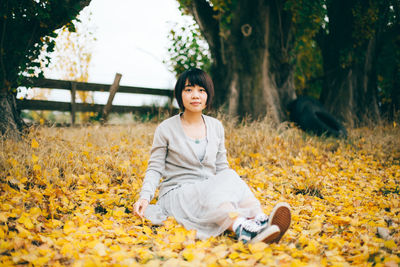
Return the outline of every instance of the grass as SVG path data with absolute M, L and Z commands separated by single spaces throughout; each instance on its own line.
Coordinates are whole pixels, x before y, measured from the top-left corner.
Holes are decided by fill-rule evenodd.
M 225 126 L 226 144 L 230 166 L 245 180 L 268 213 L 276 202 L 286 201 L 292 206 L 293 221 L 289 231 L 279 244 L 246 246 L 226 235 L 206 240 L 196 240 L 192 232 L 185 230 L 170 218 L 163 227 L 151 227 L 150 223 L 139 219 L 132 214 L 132 205 L 137 199 L 146 168 L 156 123 L 133 123 L 121 126 L 95 126 L 70 128 L 34 127 L 22 142 L 0 140 L 0 265 L 102 265 L 197 266 L 239 266 L 270 265 L 274 266 L 305 265 L 374 265 L 399 263 L 400 225 L 400 128 L 393 125 L 384 125 L 371 128 L 350 129 L 348 140 L 310 136 L 287 124 L 274 127 L 267 121 L 236 123 L 228 118 L 220 117 Z M 385 240 L 377 236 L 377 227 L 386 227 L 390 233 L 390 239 Z

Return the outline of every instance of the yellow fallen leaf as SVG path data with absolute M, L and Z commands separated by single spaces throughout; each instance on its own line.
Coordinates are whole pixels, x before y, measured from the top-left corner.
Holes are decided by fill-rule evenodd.
M 113 227 L 114 222 L 110 220 L 106 219 L 103 220 L 103 225 L 104 229 L 112 229 Z
M 167 220 L 166 219 L 163 223 L 166 229 L 172 229 L 176 224 L 175 219 L 172 217 L 168 217 Z
M 8 216 L 9 218 L 8 213 L 9 212 L 0 212 L 0 222 L 3 222 L 4 223 L 8 221 Z
M 230 259 L 234 260 L 238 258 L 239 258 L 240 255 L 238 254 L 240 253 L 234 252 L 230 254 L 229 257 Z
M 38 172 L 41 171 L 41 166 L 36 164 L 33 166 L 33 170 Z
M 66 243 L 62 246 L 62 247 L 60 251 L 60 253 L 64 256 L 68 255 L 73 250 L 73 246 L 72 243 L 68 242 Z
M 257 261 L 263 258 L 264 254 L 263 252 L 257 252 L 253 254 L 252 254 L 251 258 Z
M 42 266 L 49 262 L 50 258 L 49 256 L 41 256 L 43 257 L 38 257 L 35 259 L 30 262 L 35 266 Z
M 29 215 L 24 213 L 17 221 L 17 222 L 22 223 L 25 227 L 26 228 L 29 230 L 33 229 L 34 227 L 34 226 L 30 218 L 28 217 Z
M 125 208 L 116 208 L 115 212 L 114 210 L 113 212 L 113 216 L 118 217 L 116 218 L 124 217 L 122 216 L 126 215 L 125 210 Z
M 52 228 L 56 228 L 62 226 L 62 222 L 60 220 L 54 219 L 50 219 L 52 220 L 49 220 L 46 224 L 47 227 Z
M 19 225 L 17 225 L 16 228 L 18 231 L 18 236 L 22 238 L 32 237 L 30 236 L 32 236 L 31 232 L 27 230 L 23 227 Z
M 33 216 L 41 215 L 42 213 L 41 209 L 38 207 L 34 207 L 30 209 L 29 213 L 32 217 Z
M 265 252 L 263 251 L 269 248 L 269 247 L 266 243 L 262 242 L 256 242 L 258 243 L 250 244 L 249 243 L 248 247 L 251 253 L 254 254 L 260 252 Z
M 349 223 L 353 220 L 350 217 L 346 216 L 335 216 L 334 218 L 334 222 L 336 222 L 338 224 L 342 225 L 346 225 L 351 224 Z
M 140 262 L 141 263 L 143 264 L 150 260 L 152 258 L 153 258 L 152 254 L 148 251 L 150 250 L 139 248 L 136 252 L 140 259 L 141 259 Z M 166 266 L 168 266 L 167 264 Z
M 316 241 L 312 240 L 310 240 L 310 241 L 305 248 L 304 251 L 307 252 L 314 254 L 317 254 L 318 250 L 319 251 L 318 247 L 318 243 Z
M 6 235 L 2 228 L 0 228 L 0 239 L 4 239 L 6 236 Z
M 96 244 L 94 248 L 94 249 L 97 253 L 99 256 L 103 256 L 107 255 L 107 248 L 104 244 L 99 242 L 99 243 Z
M 32 139 L 31 143 L 31 147 L 34 148 L 38 148 L 39 146 L 38 141 L 37 143 L 36 139 Z
M 169 241 L 173 243 L 181 243 L 185 241 L 186 239 L 186 234 L 181 230 L 177 230 L 175 233 L 175 234 L 169 236 Z
M 120 228 L 115 229 L 115 234 L 123 236 L 123 235 L 127 235 L 126 234 L 125 230 L 121 227 L 118 227 Z
M 144 225 L 142 229 L 143 231 L 143 233 L 144 231 L 146 235 L 151 235 L 153 232 L 150 227 L 149 227 L 145 225 Z
M 39 158 L 39 157 L 34 154 L 32 154 L 32 161 L 33 163 L 37 163 Z
M 310 225 L 310 229 L 309 233 L 312 235 L 314 235 L 320 233 L 322 228 L 322 224 L 321 221 L 317 220 L 313 221 Z
M 291 262 L 290 266 L 293 267 L 307 266 L 310 265 L 306 262 L 302 262 L 302 261 L 298 259 L 295 259 Z
M 76 230 L 76 229 L 75 225 L 73 221 L 67 221 L 64 225 L 63 229 L 64 233 L 68 235 Z
M 393 250 L 393 249 L 397 248 L 397 246 L 395 242 L 393 241 L 395 240 L 388 240 L 384 242 L 385 247 Z
M 186 261 L 190 261 L 189 262 L 193 260 L 195 257 L 192 249 L 185 249 L 182 254 L 182 255 Z

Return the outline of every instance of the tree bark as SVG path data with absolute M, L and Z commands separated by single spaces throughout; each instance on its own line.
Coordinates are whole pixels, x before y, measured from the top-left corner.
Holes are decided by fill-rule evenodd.
M 257 119 L 267 115 L 276 123 L 282 122 L 286 117 L 285 109 L 288 103 L 295 98 L 294 81 L 293 82 L 294 64 L 290 57 L 290 53 L 293 46 L 293 27 L 291 23 L 291 16 L 284 8 L 284 1 L 264 1 L 260 0 L 248 1 L 237 1 L 236 5 L 232 7 L 231 21 L 228 25 L 224 25 L 218 19 L 220 14 L 214 11 L 206 0 L 193 0 L 189 10 L 198 24 L 209 45 L 213 62 L 212 75 L 216 89 L 216 99 L 218 104 L 225 103 L 230 114 L 236 116 Z
M 5 0 L 0 3 L 0 108 L 0 133 L 9 136 L 19 136 L 25 124 L 21 118 L 16 106 L 16 88 L 18 85 L 17 80 L 20 74 L 24 72 L 29 64 L 38 57 L 41 48 L 42 38 L 50 34 L 55 30 L 72 21 L 84 7 L 90 3 L 90 0 L 75 0 L 53 1 L 46 3 L 46 9 L 39 3 L 35 1 L 26 2 Z M 41 10 L 39 15 L 37 10 Z
M 335 115 L 340 120 L 345 122 L 351 127 L 370 122 L 380 122 L 380 115 L 378 106 L 377 91 L 376 56 L 374 49 L 374 40 L 371 40 L 368 49 L 364 51 L 365 57 L 363 61 L 355 63 L 348 67 L 344 68 L 334 62 L 330 61 L 324 56 L 324 66 L 325 76 L 322 93 L 320 99 L 329 112 Z M 329 53 L 329 50 L 322 53 Z
M 10 93 L 0 93 L 0 131 L 3 137 L 17 139 L 19 139 L 21 134 L 23 130 L 26 125 L 21 118 L 17 108 L 15 95 Z
M 377 89 L 377 71 L 376 66 L 378 53 L 377 42 L 379 41 L 380 29 L 376 28 L 375 33 L 372 37 L 360 44 L 354 39 L 355 24 L 353 10 L 356 4 L 360 4 L 358 0 L 339 0 L 337 1 L 331 1 L 328 6 L 329 28 L 328 34 L 323 30 L 318 40 L 321 48 L 323 59 L 323 65 L 325 76 L 320 99 L 329 112 L 333 113 L 339 119 L 345 122 L 351 127 L 370 122 L 376 122 L 380 121 L 380 115 L 378 106 Z

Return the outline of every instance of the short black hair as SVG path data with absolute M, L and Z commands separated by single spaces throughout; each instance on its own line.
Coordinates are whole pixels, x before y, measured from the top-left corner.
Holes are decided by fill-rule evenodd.
M 214 85 L 210 76 L 204 71 L 200 69 L 196 68 L 192 68 L 185 71 L 179 76 L 174 89 L 174 95 L 176 99 L 181 110 L 183 111 L 185 110 L 182 99 L 182 92 L 185 87 L 186 81 L 188 81 L 190 85 L 197 85 L 204 88 L 206 91 L 207 95 L 206 108 L 209 109 L 211 108 L 211 104 L 214 96 Z

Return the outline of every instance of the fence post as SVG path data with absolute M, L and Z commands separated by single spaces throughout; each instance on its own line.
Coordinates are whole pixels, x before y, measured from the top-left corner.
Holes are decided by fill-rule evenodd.
M 113 83 L 110 87 L 110 92 L 108 100 L 106 105 L 103 110 L 102 117 L 101 119 L 102 123 L 106 122 L 107 118 L 108 115 L 111 109 L 113 99 L 119 87 L 119 83 L 121 79 L 122 75 L 123 74 L 117 73 L 116 72 L 115 78 Z
M 71 124 L 74 125 L 75 125 L 75 121 L 76 105 L 76 83 L 72 81 L 71 82 Z

